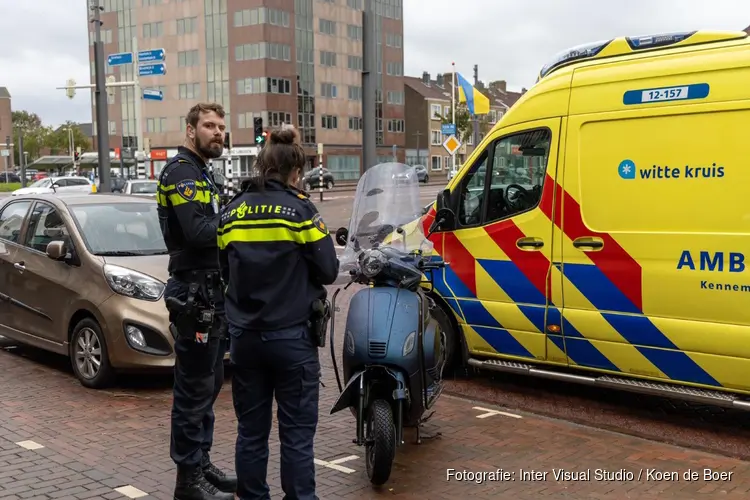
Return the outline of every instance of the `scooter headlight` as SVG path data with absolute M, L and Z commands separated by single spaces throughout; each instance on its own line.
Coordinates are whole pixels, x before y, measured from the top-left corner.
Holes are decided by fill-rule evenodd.
M 374 249 L 367 252 L 363 257 L 361 261 L 361 271 L 367 278 L 372 278 L 381 272 L 387 260 L 384 254 L 380 250 Z

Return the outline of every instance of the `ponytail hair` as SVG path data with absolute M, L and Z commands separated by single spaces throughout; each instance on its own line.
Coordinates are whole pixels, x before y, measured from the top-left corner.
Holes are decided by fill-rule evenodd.
M 306 164 L 306 155 L 300 143 L 298 131 L 291 125 L 286 125 L 272 131 L 268 141 L 261 149 L 256 159 L 255 165 L 257 173 L 253 183 L 262 188 L 268 180 L 277 180 L 287 185 L 292 174 L 298 170 L 303 171 Z

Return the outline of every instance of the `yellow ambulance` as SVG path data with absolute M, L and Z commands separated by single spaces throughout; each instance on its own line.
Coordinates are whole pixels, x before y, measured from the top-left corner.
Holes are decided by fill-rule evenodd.
M 455 319 L 466 364 L 477 368 L 505 371 L 750 409 L 750 236 L 750 40 L 745 32 L 695 32 L 623 38 L 573 48 L 543 67 L 538 81 L 506 114 L 478 146 L 423 220 L 425 230 L 435 221 L 435 209 L 451 210 L 431 238 L 435 252 L 449 264 L 435 279 L 435 290 Z

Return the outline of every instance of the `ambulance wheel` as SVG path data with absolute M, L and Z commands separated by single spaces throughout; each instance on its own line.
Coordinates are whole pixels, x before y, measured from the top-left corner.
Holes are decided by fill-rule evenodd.
M 366 424 L 367 428 L 366 461 L 366 468 L 369 480 L 373 485 L 378 486 L 383 484 L 389 479 L 395 455 L 396 441 L 396 433 L 391 406 L 384 400 L 375 400 L 370 407 Z

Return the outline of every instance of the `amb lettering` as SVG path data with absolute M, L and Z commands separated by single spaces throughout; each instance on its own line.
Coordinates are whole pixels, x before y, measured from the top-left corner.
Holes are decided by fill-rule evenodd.
M 722 178 L 725 174 L 724 166 L 717 166 L 715 162 L 710 166 L 700 167 L 692 167 L 687 164 L 684 168 L 654 165 L 649 169 L 639 169 L 639 174 L 642 179 L 677 179 L 681 178 L 692 179 L 701 179 Z
M 692 252 L 688 250 L 684 250 L 681 255 L 677 267 L 678 270 L 688 269 L 692 270 L 739 273 L 743 272 L 746 267 L 744 254 L 739 252 L 710 252 L 708 251 Z

